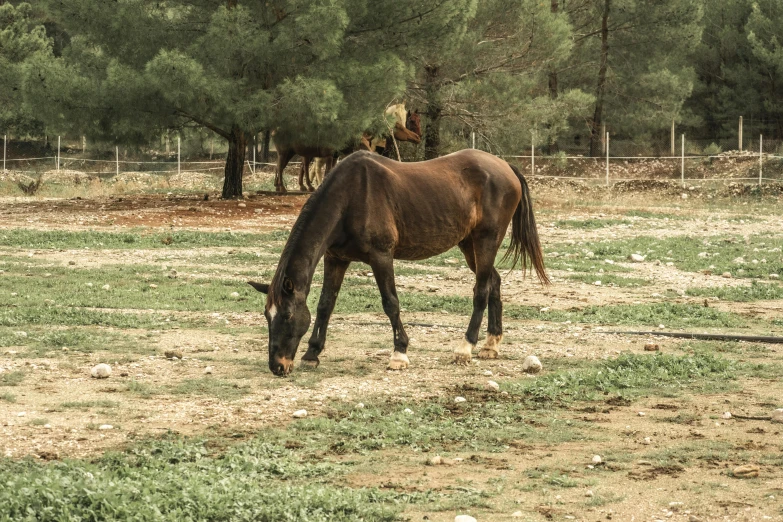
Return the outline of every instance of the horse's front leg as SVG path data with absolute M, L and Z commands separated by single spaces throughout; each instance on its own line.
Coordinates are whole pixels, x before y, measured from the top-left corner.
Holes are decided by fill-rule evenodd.
M 382 298 L 382 304 L 384 311 L 389 318 L 393 329 L 394 341 L 394 349 L 389 362 L 388 369 L 399 370 L 406 368 L 410 363 L 406 354 L 409 341 L 400 318 L 400 308 L 394 280 L 393 257 L 389 254 L 380 256 L 370 263 Z
M 312 333 L 308 343 L 308 349 L 302 358 L 302 365 L 314 368 L 319 365 L 319 356 L 324 348 L 328 323 L 336 302 L 345 274 L 350 262 L 337 259 L 327 254 L 324 258 L 324 280 L 317 310 L 316 318 Z

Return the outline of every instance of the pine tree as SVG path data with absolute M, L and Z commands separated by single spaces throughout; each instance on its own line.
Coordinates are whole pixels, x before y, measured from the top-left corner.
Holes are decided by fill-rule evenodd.
M 21 3 L 17 6 L 6 4 L 0 5 L 0 129 L 1 133 L 30 134 L 39 134 L 43 132 L 43 125 L 23 96 L 23 65 L 35 57 L 50 57 L 52 50 L 52 42 L 46 35 L 44 27 L 38 24 L 31 15 L 32 9 L 29 3 Z
M 467 5 L 467 0 L 401 0 L 385 4 L 382 10 L 368 0 L 277 0 L 266 2 L 231 0 L 204 0 L 186 1 L 128 0 L 121 2 L 106 0 L 46 0 L 48 9 L 73 38 L 59 60 L 39 60 L 29 71 L 27 86 L 46 120 L 99 138 L 141 142 L 148 140 L 150 131 L 174 128 L 190 122 L 206 127 L 229 141 L 222 197 L 242 196 L 242 174 L 246 148 L 252 136 L 261 131 L 274 129 L 279 136 L 325 146 L 340 146 L 379 119 L 386 104 L 403 92 L 411 70 L 400 57 L 406 51 L 439 39 Z

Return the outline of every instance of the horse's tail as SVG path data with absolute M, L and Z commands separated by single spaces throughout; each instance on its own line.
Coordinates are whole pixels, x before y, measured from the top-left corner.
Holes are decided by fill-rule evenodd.
M 512 257 L 512 269 L 520 259 L 523 270 L 527 269 L 529 264 L 535 271 L 542 284 L 549 285 L 550 281 L 546 273 L 543 258 L 543 254 L 539 239 L 527 182 L 516 166 L 509 165 L 521 183 L 522 196 L 513 216 L 512 223 L 512 232 L 511 243 L 502 260 Z

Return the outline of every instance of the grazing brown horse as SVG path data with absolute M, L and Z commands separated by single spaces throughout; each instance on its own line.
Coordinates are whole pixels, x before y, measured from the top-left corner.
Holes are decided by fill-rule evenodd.
M 519 170 L 493 155 L 477 150 L 464 150 L 441 158 L 415 163 L 401 163 L 364 151 L 354 153 L 338 164 L 304 206 L 293 227 L 270 285 L 249 282 L 253 287 L 267 294 L 265 313 L 269 328 L 269 367 L 274 374 L 283 376 L 291 372 L 299 342 L 309 328 L 311 316 L 307 306 L 313 275 L 320 258 L 324 255 L 324 278 L 314 326 L 302 364 L 316 368 L 325 342 L 328 322 L 347 269 L 351 262 L 360 261 L 370 265 L 380 291 L 384 310 L 391 322 L 394 340 L 394 351 L 389 362 L 389 369 L 404 369 L 409 363 L 407 355 L 408 339 L 402 324 L 394 276 L 393 259 L 420 260 L 442 253 L 458 245 L 476 278 L 472 315 L 464 340 L 455 351 L 456 363 L 468 363 L 476 345 L 484 311 L 489 306 L 488 337 L 477 357 L 491 359 L 497 357 L 502 334 L 501 278 L 493 263 L 511 221 L 512 225 L 511 243 L 506 257 L 511 256 L 514 266 L 520 258 L 524 269 L 530 263 L 544 285 L 548 283 L 527 184 Z

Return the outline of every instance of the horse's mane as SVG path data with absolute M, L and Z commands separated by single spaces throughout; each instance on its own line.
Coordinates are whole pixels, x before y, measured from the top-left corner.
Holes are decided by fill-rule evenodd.
M 282 288 L 288 266 L 294 251 L 304 232 L 318 216 L 319 209 L 328 206 L 328 194 L 330 186 L 335 183 L 340 171 L 348 161 L 347 157 L 332 170 L 315 192 L 313 192 L 303 207 L 293 226 L 283 251 L 275 273 L 269 287 L 267 303 L 268 306 L 277 306 L 281 305 Z M 360 152 L 350 155 L 364 155 Z

